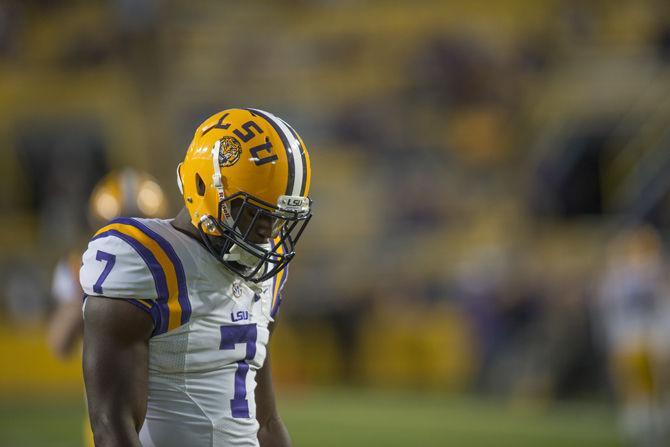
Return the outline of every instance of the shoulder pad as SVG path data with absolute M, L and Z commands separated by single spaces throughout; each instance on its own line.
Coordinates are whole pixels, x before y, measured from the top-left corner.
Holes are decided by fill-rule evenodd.
M 161 278 L 153 279 L 157 272 L 152 272 L 148 264 L 143 258 L 139 247 L 135 247 L 131 240 L 120 234 L 108 234 L 102 237 L 95 237 L 89 242 L 87 250 L 84 252 L 80 272 L 80 283 L 85 293 L 90 296 L 104 296 L 112 298 L 130 298 L 157 299 L 159 295 L 159 285 Z
M 83 257 L 83 262 L 80 272 L 81 285 L 87 295 L 140 300 L 154 300 L 156 305 L 150 307 L 160 320 L 160 328 L 156 329 L 158 334 L 174 329 L 187 322 L 191 314 L 191 306 L 188 294 L 185 270 L 179 257 L 169 242 L 142 219 L 119 218 L 110 222 L 96 233 Z

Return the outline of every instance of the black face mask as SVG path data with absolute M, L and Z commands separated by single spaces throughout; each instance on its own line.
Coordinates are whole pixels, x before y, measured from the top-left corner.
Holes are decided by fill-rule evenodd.
M 295 246 L 312 216 L 311 211 L 303 212 L 292 211 L 275 206 L 240 191 L 220 202 L 216 219 L 210 218 L 199 223 L 198 230 L 203 241 L 210 253 L 223 263 L 226 268 L 246 280 L 258 283 L 271 278 L 285 268 L 295 255 Z M 258 222 L 267 222 L 272 234 L 267 239 L 267 243 L 258 243 L 259 238 L 255 232 Z M 224 207 L 231 211 L 232 225 L 228 224 L 225 218 Z M 211 232 L 216 229 L 221 236 L 213 236 L 205 232 L 205 228 Z

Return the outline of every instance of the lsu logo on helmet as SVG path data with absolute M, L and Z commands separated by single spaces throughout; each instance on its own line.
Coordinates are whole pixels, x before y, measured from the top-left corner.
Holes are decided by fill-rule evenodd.
M 242 151 L 241 144 L 235 137 L 225 136 L 220 141 L 220 146 L 219 163 L 221 167 L 226 167 L 233 166 L 240 158 Z

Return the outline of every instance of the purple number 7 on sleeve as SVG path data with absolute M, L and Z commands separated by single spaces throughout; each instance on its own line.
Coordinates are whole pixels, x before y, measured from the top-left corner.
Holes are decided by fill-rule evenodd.
M 221 326 L 221 337 L 220 350 L 230 350 L 234 349 L 236 344 L 246 344 L 246 354 L 244 359 L 237 361 L 238 366 L 235 374 L 234 393 L 234 397 L 231 401 L 231 408 L 232 416 L 236 418 L 250 418 L 248 402 L 247 400 L 246 379 L 249 366 L 247 362 L 253 359 L 256 353 L 257 329 L 256 324 L 239 325 Z
M 94 293 L 103 294 L 102 284 L 105 280 L 111 271 L 115 263 L 116 256 L 112 254 L 98 250 L 96 256 L 96 260 L 101 261 L 105 261 L 106 264 L 101 274 L 96 282 L 93 286 Z

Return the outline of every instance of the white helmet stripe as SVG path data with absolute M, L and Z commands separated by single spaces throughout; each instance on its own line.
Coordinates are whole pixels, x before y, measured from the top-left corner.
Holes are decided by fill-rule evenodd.
M 298 142 L 299 146 L 299 151 L 301 159 L 301 164 L 303 171 L 302 179 L 300 185 L 300 191 L 298 195 L 303 196 L 305 195 L 305 191 L 307 174 L 305 154 L 305 150 L 301 143 L 296 131 L 287 123 L 283 119 L 279 118 L 289 130 L 293 136 Z
M 305 173 L 304 160 L 301 154 L 301 146 L 299 141 L 293 134 L 282 120 L 268 112 L 257 109 L 248 109 L 251 111 L 257 113 L 268 121 L 280 135 L 282 141 L 286 141 L 289 145 L 286 148 L 287 157 L 290 157 L 292 162 L 288 164 L 294 166 L 294 179 L 291 192 L 287 191 L 287 195 L 300 196 L 302 186 L 304 182 Z M 291 177 L 289 172 L 289 178 Z

